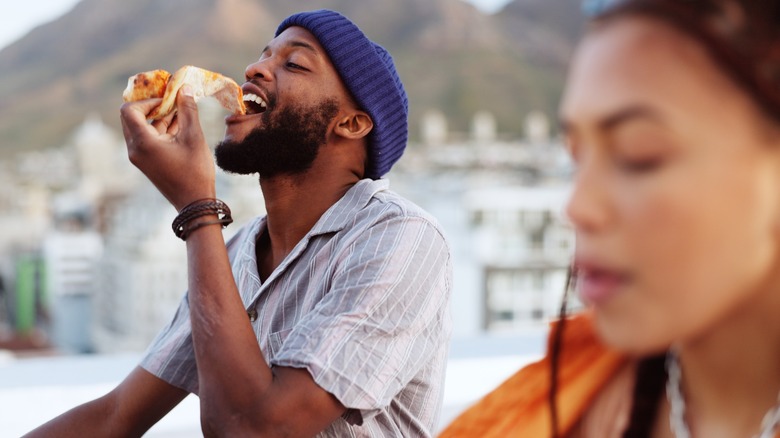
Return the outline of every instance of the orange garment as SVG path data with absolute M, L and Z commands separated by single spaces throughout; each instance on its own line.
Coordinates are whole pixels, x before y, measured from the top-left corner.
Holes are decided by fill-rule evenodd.
M 526 366 L 458 417 L 440 434 L 438 438 L 487 438 L 491 437 L 542 438 L 551 436 L 551 425 L 549 404 L 550 372 L 550 347 L 553 337 L 551 333 L 548 342 L 548 355 L 540 361 Z M 599 391 L 620 368 L 627 361 L 627 357 L 602 345 L 596 336 L 591 316 L 582 313 L 567 320 L 563 334 L 563 347 L 561 351 L 557 399 L 560 434 L 567 435 L 582 417 L 588 406 Z M 559 325 L 553 324 L 552 333 Z

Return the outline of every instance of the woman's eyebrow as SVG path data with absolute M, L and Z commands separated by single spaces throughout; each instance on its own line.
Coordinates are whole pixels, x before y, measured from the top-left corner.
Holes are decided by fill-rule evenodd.
M 619 109 L 603 117 L 598 123 L 600 130 L 605 131 L 612 131 L 627 123 L 639 120 L 648 120 L 663 123 L 663 117 L 654 109 L 645 105 L 638 104 L 636 105 L 630 105 Z

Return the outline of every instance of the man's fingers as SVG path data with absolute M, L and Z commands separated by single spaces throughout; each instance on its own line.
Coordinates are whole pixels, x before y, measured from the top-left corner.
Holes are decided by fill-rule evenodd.
M 181 126 L 185 129 L 189 129 L 195 126 L 199 126 L 198 108 L 193 96 L 192 88 L 188 85 L 184 84 L 179 90 L 177 95 L 178 119 Z
M 175 115 L 171 123 L 168 128 L 168 134 L 172 135 L 174 136 L 178 134 L 179 130 L 179 118 Z
M 145 129 L 147 122 L 147 116 L 161 101 L 161 99 L 157 98 L 125 103 L 120 107 L 120 118 L 126 139 L 130 133 L 139 129 Z
M 176 112 L 171 112 L 170 114 L 161 119 L 157 120 L 152 123 L 152 126 L 157 130 L 158 134 L 162 134 L 171 133 L 171 128 L 173 124 L 176 119 Z
M 161 103 L 162 99 L 158 98 L 151 99 L 147 99 L 133 102 L 124 103 L 119 110 L 123 120 L 141 120 L 146 121 L 148 116 L 152 111 L 155 108 Z

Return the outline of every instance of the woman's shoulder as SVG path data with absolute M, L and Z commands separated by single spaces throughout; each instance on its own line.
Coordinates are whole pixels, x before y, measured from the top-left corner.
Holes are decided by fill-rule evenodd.
M 442 433 L 441 438 L 466 436 L 499 437 L 507 436 L 526 437 L 550 436 L 551 418 L 549 402 L 552 358 L 552 343 L 558 330 L 563 329 L 559 354 L 557 405 L 560 433 L 567 434 L 580 424 L 589 407 L 621 372 L 628 364 L 627 358 L 622 354 L 612 351 L 601 343 L 596 335 L 592 319 L 588 314 L 579 314 L 567 319 L 564 324 L 557 322 L 552 325 L 547 355 L 539 361 L 524 367 L 452 422 Z

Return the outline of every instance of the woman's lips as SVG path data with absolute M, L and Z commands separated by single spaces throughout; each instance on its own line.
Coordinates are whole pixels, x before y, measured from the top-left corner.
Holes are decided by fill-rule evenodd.
M 628 282 L 628 275 L 613 270 L 595 267 L 577 267 L 577 292 L 581 300 L 586 303 L 597 306 L 603 304 L 617 294 Z

